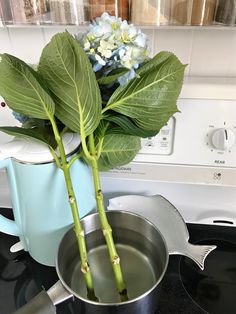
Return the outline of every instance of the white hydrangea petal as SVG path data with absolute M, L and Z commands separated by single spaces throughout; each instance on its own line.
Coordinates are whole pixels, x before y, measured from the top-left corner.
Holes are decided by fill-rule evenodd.
M 130 26 L 128 29 L 129 37 L 131 38 L 135 38 L 133 37 L 137 36 L 137 32 L 138 34 L 137 29 L 137 28 L 133 26 Z
M 86 51 L 90 49 L 90 45 L 91 46 L 89 41 L 87 39 L 84 44 L 84 48 Z
M 121 30 L 124 30 L 128 28 L 129 26 L 127 21 L 126 20 L 122 21 L 122 22 L 120 26 Z
M 103 51 L 103 53 L 104 57 L 109 58 L 112 56 L 112 51 L 110 50 L 107 50 Z
M 120 58 L 122 58 L 125 54 L 126 50 L 125 49 L 121 49 L 120 48 L 119 53 Z
M 145 34 L 142 33 L 140 34 L 135 38 L 134 43 L 141 47 L 144 47 L 142 48 L 146 47 L 147 43 L 147 38 Z
M 95 54 L 95 58 L 98 62 L 100 65 L 105 66 L 106 64 L 105 60 L 104 60 L 97 54 Z

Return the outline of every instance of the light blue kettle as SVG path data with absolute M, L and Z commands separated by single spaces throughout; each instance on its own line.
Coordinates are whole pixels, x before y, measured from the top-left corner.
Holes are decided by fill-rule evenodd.
M 22 139 L 16 138 L 10 142 L 0 147 L 0 168 L 6 168 L 14 216 L 14 221 L 8 219 L 0 214 L 0 231 L 12 235 L 19 236 L 21 242 L 17 246 L 27 251 L 37 261 L 45 265 L 54 266 L 57 249 L 61 238 L 71 225 L 73 221 L 68 199 L 63 173 L 56 165 L 47 146 L 30 139 Z M 78 204 L 80 217 L 82 217 L 90 212 L 95 206 L 95 200 L 91 175 L 88 167 L 82 160 L 76 160 L 70 168 L 71 175 L 76 197 Z M 79 144 L 80 140 L 78 135 L 73 133 L 68 133 L 64 135 L 63 140 L 67 155 L 73 155 Z

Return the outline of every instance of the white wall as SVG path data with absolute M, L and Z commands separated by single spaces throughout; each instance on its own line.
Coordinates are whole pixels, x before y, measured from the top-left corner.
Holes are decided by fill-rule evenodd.
M 186 71 L 186 75 L 197 76 L 213 76 L 236 77 L 236 28 L 203 28 L 199 27 L 193 28 L 179 28 L 169 29 L 164 28 L 152 29 L 144 29 L 148 36 L 150 41 L 150 45 L 152 54 L 161 50 L 168 50 L 176 53 L 182 62 L 190 64 Z M 7 52 L 17 56 L 27 62 L 34 63 L 38 61 L 43 46 L 49 41 L 53 34 L 64 30 L 62 27 L 58 28 L 54 27 L 42 28 L 36 26 L 31 28 L 27 27 L 23 28 L 0 28 L 0 53 Z M 76 33 L 82 30 L 75 27 L 70 27 L 69 32 Z

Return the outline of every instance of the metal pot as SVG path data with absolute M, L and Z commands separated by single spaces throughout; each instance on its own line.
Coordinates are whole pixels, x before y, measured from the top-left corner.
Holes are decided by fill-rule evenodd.
M 16 311 L 15 314 L 49 314 L 56 313 L 56 309 L 55 305 L 69 298 L 74 297 L 75 312 L 83 314 L 120 314 L 153 314 L 157 309 L 160 284 L 167 268 L 169 255 L 165 241 L 156 227 L 146 219 L 136 214 L 120 211 L 111 211 L 106 213 L 113 230 L 113 234 L 117 249 L 121 258 L 123 272 L 127 287 L 129 297 L 129 301 L 123 302 L 119 302 L 118 294 L 116 290 L 112 268 L 110 264 L 105 242 L 101 229 L 99 217 L 97 213 L 85 217 L 82 221 L 84 227 L 91 269 L 93 275 L 96 295 L 100 302 L 95 302 L 91 301 L 86 298 L 86 290 L 80 269 L 80 260 L 78 252 L 76 237 L 72 228 L 65 234 L 61 241 L 58 252 L 56 264 L 57 273 L 60 280 L 52 287 L 47 292 L 43 291 L 23 307 Z

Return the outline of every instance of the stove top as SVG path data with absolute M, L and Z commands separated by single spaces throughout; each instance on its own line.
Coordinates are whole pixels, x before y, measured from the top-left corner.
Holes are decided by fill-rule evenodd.
M 188 224 L 191 243 L 198 243 L 215 244 L 219 247 L 207 257 L 204 271 L 201 271 L 190 259 L 179 256 L 170 256 L 169 265 L 163 280 L 159 306 L 157 313 L 160 314 L 231 314 L 236 312 L 236 228 L 232 227 L 213 226 Z M 52 267 L 47 267 L 40 264 L 33 260 L 26 252 L 10 253 L 9 248 L 19 240 L 15 237 L 0 233 L 0 314 L 10 314 L 23 305 L 39 292 L 43 289 L 49 289 L 57 280 L 56 270 Z M 57 314 L 73 314 L 73 301 L 67 301 L 57 306 Z M 10 209 L 0 209 L 0 213 L 10 218 L 12 214 Z

